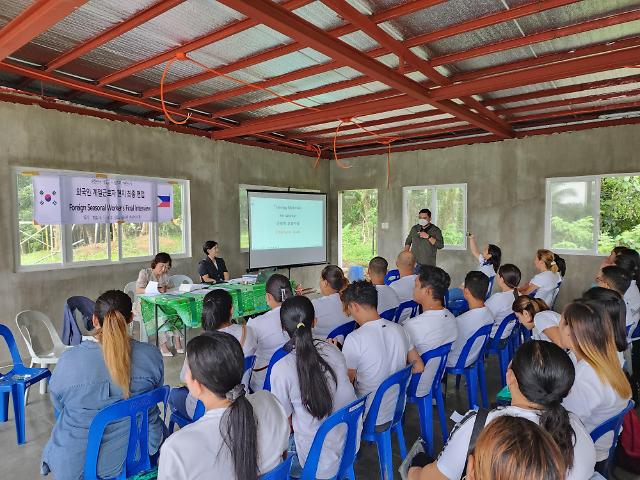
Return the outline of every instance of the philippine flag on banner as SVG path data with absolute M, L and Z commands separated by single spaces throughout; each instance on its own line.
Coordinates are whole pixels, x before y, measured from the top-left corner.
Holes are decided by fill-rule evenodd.
M 157 213 L 159 222 L 167 221 L 171 221 L 173 216 L 173 185 L 160 183 L 157 186 Z
M 33 194 L 33 220 L 37 223 L 43 225 L 54 225 L 62 223 L 61 219 L 60 180 L 60 176 L 45 176 L 35 175 L 32 180 Z

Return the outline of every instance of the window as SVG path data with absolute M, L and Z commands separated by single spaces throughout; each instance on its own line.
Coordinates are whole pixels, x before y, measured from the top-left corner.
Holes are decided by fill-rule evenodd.
M 635 249 L 640 248 L 640 175 L 636 174 L 623 175 L 603 175 L 584 177 L 558 178 L 548 178 L 546 184 L 545 246 L 558 252 L 593 255 L 600 254 L 608 255 L 615 245 L 625 245 Z
M 466 249 L 466 215 L 467 207 L 466 200 L 467 188 L 466 184 L 455 184 L 451 185 L 419 186 L 403 187 L 403 218 L 404 234 L 407 235 L 412 226 L 417 223 L 418 214 L 421 209 L 428 208 L 432 213 L 432 223 L 438 226 L 443 234 L 445 249 Z
M 38 225 L 33 220 L 33 169 L 15 168 L 13 172 L 14 178 L 17 231 L 16 246 L 16 267 L 18 271 L 43 270 L 81 266 L 148 260 L 159 251 L 165 251 L 177 257 L 190 257 L 189 240 L 189 182 L 185 180 L 167 180 L 155 178 L 109 175 L 109 178 L 126 178 L 140 181 L 157 180 L 171 183 L 173 190 L 173 219 L 167 222 L 74 224 L 60 225 Z M 58 170 L 38 169 L 39 173 L 52 175 L 69 174 L 86 175 L 87 172 L 62 172 Z
M 372 257 L 377 256 L 378 194 L 376 189 L 346 190 L 339 193 L 339 249 L 339 265 L 346 270 L 355 265 L 367 266 Z

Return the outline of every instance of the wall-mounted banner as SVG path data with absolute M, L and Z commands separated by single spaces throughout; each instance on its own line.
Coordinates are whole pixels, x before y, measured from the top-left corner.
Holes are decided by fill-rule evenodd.
M 51 175 L 35 175 L 32 180 L 34 196 L 33 201 L 34 222 L 42 225 L 63 224 L 84 224 L 126 222 L 133 223 L 171 221 L 173 214 L 173 189 L 171 184 L 164 182 L 129 180 L 125 178 L 101 178 L 85 176 Z

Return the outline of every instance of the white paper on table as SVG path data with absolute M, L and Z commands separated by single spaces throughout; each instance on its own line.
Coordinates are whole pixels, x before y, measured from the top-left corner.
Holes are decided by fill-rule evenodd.
M 158 289 L 158 282 L 152 281 L 150 281 L 145 288 L 145 294 L 148 295 L 155 295 L 160 294 L 159 290 Z

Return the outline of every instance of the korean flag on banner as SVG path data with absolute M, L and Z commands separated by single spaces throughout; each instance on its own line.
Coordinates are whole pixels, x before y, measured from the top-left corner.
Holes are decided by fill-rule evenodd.
M 157 210 L 157 218 L 159 222 L 171 221 L 173 218 L 173 185 L 166 183 L 157 183 L 157 200 L 156 204 Z
M 58 225 L 62 223 L 61 218 L 61 199 L 60 195 L 61 187 L 59 176 L 45 176 L 35 175 L 32 180 L 33 192 L 33 219 L 37 224 L 44 225 Z

